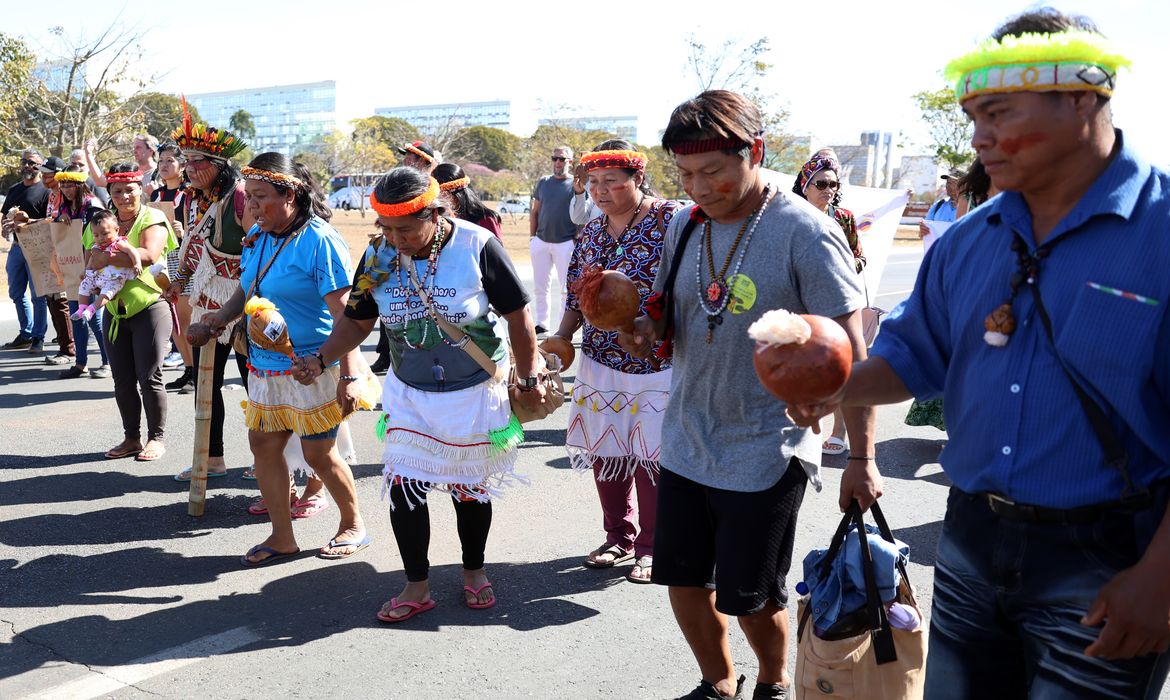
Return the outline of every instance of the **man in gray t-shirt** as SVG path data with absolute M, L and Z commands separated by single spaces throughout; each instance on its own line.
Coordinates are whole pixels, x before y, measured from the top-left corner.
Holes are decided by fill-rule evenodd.
M 783 697 L 791 679 L 785 667 L 788 654 L 787 573 L 791 562 L 797 514 L 809 479 L 819 488 L 820 440 L 788 419 L 784 404 L 764 391 L 753 369 L 754 344 L 746 328 L 768 310 L 779 309 L 831 317 L 847 329 L 857 360 L 866 357 L 860 318 L 863 294 L 850 252 L 834 221 L 760 175 L 764 148 L 759 110 L 749 101 L 736 93 L 719 90 L 705 92 L 675 109 L 661 142 L 672 153 L 686 191 L 697 204 L 676 214 L 667 233 L 655 289 L 663 297 L 651 307 L 654 317 L 639 317 L 635 331 L 618 339 L 631 355 L 646 356 L 655 340 L 665 337 L 669 318 L 674 347 L 671 397 L 664 419 L 652 582 L 669 586 L 672 609 L 704 675 L 692 698 L 738 697 L 744 678 L 737 679 L 726 641 L 727 615 L 737 616 L 759 663 L 755 698 Z M 873 412 L 865 409 L 845 414 L 854 451 L 842 478 L 841 508 L 856 498 L 866 509 L 882 492 L 873 458 Z
M 530 257 L 533 269 L 535 294 L 534 319 L 537 333 L 542 334 L 557 326 L 559 314 L 550 312 L 550 296 L 552 272 L 556 269 L 561 290 L 561 301 L 565 299 L 565 287 L 577 229 L 570 217 L 570 206 L 573 196 L 573 182 L 572 178 L 573 150 L 567 146 L 560 146 L 552 150 L 551 159 L 553 174 L 540 179 L 533 191 L 530 219 Z

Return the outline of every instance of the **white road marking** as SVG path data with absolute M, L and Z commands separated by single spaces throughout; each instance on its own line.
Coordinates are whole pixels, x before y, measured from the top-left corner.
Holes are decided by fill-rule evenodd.
M 44 700 L 85 700 L 109 694 L 149 679 L 201 661 L 210 656 L 226 653 L 261 639 L 260 635 L 249 627 L 244 626 L 194 640 L 121 665 L 105 667 L 91 666 L 93 672 L 82 678 L 53 687 L 32 696 Z
M 908 294 L 914 290 L 912 289 L 903 290 L 883 293 L 876 295 L 876 297 L 880 297 L 897 295 Z

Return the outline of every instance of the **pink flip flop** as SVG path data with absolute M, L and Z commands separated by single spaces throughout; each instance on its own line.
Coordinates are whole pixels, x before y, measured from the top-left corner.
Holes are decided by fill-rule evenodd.
M 400 617 L 394 617 L 386 615 L 380 611 L 375 615 L 379 621 L 387 623 L 394 623 L 403 622 L 411 618 L 434 608 L 436 605 L 434 598 L 424 603 L 419 603 L 407 601 L 398 602 L 397 598 L 392 598 L 390 602 L 392 611 L 403 607 L 410 608 L 410 612 Z
M 465 599 L 466 606 L 471 609 L 485 609 L 493 607 L 497 601 L 493 588 L 493 596 L 490 601 L 482 603 L 469 601 Z M 492 586 L 491 581 L 486 582 L 477 589 L 466 585 L 463 587 L 464 591 L 469 593 L 476 597 L 477 601 L 479 595 L 483 590 Z
M 329 502 L 322 493 L 318 493 L 306 500 L 298 499 L 291 507 L 291 515 L 293 519 L 304 519 L 312 517 L 328 509 L 329 507 Z

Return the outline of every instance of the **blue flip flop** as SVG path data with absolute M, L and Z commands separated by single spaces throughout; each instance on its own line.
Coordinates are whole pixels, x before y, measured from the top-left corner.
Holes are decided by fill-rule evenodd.
M 297 556 L 300 552 L 299 548 L 292 552 L 280 552 L 266 545 L 261 544 L 255 546 L 249 550 L 247 554 L 241 557 L 240 561 L 244 566 L 253 567 L 258 567 L 282 560 Z M 265 553 L 270 555 L 264 559 L 259 561 L 253 561 L 248 558 L 260 553 Z
M 173 477 L 176 482 L 186 483 L 191 481 L 190 475 L 191 469 L 181 472 Z M 228 476 L 226 472 L 213 472 L 209 471 L 207 475 L 208 479 Z M 187 478 L 182 478 L 184 473 L 188 474 Z
M 359 541 L 337 541 L 336 538 L 330 540 L 325 549 L 331 549 L 343 547 L 354 547 L 354 551 L 350 552 L 337 554 L 324 552 L 319 550 L 317 555 L 319 558 L 332 560 L 348 558 L 368 547 L 372 542 L 372 538 L 367 534 Z

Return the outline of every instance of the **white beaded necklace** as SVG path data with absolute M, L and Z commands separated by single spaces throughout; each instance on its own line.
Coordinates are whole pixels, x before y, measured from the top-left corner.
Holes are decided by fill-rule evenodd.
M 738 257 L 729 276 L 722 280 L 714 279 L 706 286 L 703 282 L 703 255 L 707 247 L 711 245 L 711 221 L 709 217 L 704 221 L 702 233 L 697 247 L 696 288 L 700 306 L 706 314 L 708 322 L 707 343 L 712 343 L 714 328 L 722 323 L 722 313 L 729 305 L 734 295 L 729 286 L 729 281 L 735 278 L 738 274 L 753 235 L 774 194 L 771 184 L 765 186 L 763 203 L 756 211 L 754 220 L 748 229 L 738 253 Z M 718 296 L 710 300 L 714 305 L 708 305 L 708 295 Z

